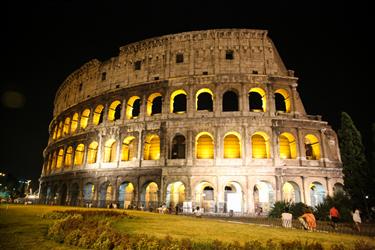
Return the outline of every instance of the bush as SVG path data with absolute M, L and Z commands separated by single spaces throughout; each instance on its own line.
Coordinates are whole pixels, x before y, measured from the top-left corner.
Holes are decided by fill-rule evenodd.
M 269 217 L 274 218 L 280 218 L 282 213 L 286 211 L 289 211 L 293 216 L 293 218 L 297 218 L 303 214 L 305 210 L 309 208 L 306 204 L 300 202 L 298 203 L 289 202 L 285 201 L 277 201 L 273 206 L 270 211 L 268 215 Z
M 338 210 L 340 214 L 340 221 L 346 222 L 350 222 L 352 221 L 352 217 L 351 212 L 352 212 L 350 199 L 343 193 L 341 192 L 337 192 L 333 197 L 329 196 L 328 196 L 323 200 L 324 201 L 317 206 L 316 207 L 314 213 L 317 220 L 320 220 L 325 221 L 329 220 L 329 211 L 332 206 L 335 206 Z

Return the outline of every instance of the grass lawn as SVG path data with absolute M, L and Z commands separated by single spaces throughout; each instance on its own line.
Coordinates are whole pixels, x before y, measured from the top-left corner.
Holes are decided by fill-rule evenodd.
M 253 240 L 258 240 L 262 242 L 266 242 L 271 239 L 275 242 L 296 240 L 307 241 L 315 241 L 323 244 L 325 248 L 329 249 L 332 244 L 342 244 L 349 248 L 353 247 L 356 240 L 366 240 L 375 246 L 375 239 L 367 237 L 331 233 L 307 232 L 301 230 L 277 228 L 266 226 L 236 223 L 210 219 L 171 215 L 158 214 L 146 212 L 127 210 L 127 213 L 136 217 L 133 219 L 121 219 L 112 226 L 119 231 L 131 234 L 143 234 L 152 235 L 158 237 L 164 237 L 168 235 L 178 239 L 187 238 L 197 241 L 212 241 L 216 239 L 227 242 L 236 241 L 242 243 Z M 46 235 L 48 227 L 52 220 L 42 218 L 43 214 L 56 210 L 62 210 L 77 209 L 71 207 L 19 205 L 0 205 L 0 249 L 79 249 L 69 246 L 65 246 L 46 239 Z

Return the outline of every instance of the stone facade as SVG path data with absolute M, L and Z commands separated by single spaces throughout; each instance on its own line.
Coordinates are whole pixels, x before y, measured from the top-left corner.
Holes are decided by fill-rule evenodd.
M 320 116 L 307 115 L 297 90 L 298 83 L 293 71 L 287 70 L 270 38 L 265 30 L 233 29 L 188 32 L 148 39 L 121 47 L 119 55 L 104 62 L 93 60 L 85 64 L 67 77 L 57 92 L 54 105 L 54 117 L 50 124 L 50 139 L 44 152 L 45 162 L 40 180 L 40 196 L 47 203 L 102 206 L 115 203 L 123 207 L 139 207 L 154 208 L 162 203 L 173 208 L 177 205 L 200 206 L 207 212 L 226 212 L 253 213 L 259 206 L 266 212 L 276 200 L 301 201 L 314 206 L 326 195 L 332 195 L 335 190 L 342 188 L 341 162 L 336 133 Z

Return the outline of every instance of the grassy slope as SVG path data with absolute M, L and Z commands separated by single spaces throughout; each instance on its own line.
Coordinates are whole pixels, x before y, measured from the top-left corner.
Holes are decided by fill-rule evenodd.
M 228 242 L 236 240 L 242 243 L 251 240 L 257 240 L 264 242 L 270 239 L 274 241 L 288 240 L 317 241 L 321 243 L 326 247 L 332 244 L 342 243 L 348 247 L 352 247 L 355 241 L 361 239 L 369 241 L 375 245 L 375 239 L 364 237 L 326 233 L 311 233 L 298 230 L 291 230 L 255 225 L 233 223 L 209 219 L 199 219 L 191 217 L 168 215 L 163 215 L 152 213 L 136 211 L 126 211 L 137 218 L 133 219 L 124 219 L 116 223 L 114 227 L 122 232 L 131 233 L 140 233 L 162 237 L 169 235 L 176 238 L 189 238 L 198 241 L 211 241 L 215 239 Z M 7 210 L 5 205 L 0 205 L 0 249 L 79 249 L 56 243 L 45 238 L 50 220 L 40 218 L 44 214 L 56 210 L 60 210 L 73 209 L 69 207 L 31 206 L 17 205 L 10 205 Z

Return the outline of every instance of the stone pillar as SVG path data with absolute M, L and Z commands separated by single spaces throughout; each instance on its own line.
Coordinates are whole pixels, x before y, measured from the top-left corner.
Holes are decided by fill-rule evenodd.
M 275 116 L 276 112 L 275 103 L 274 91 L 272 85 L 272 83 L 268 82 L 267 81 L 266 86 L 267 106 L 267 111 L 270 116 Z
M 103 144 L 103 135 L 101 129 L 98 134 L 99 139 L 98 144 L 97 156 L 97 160 L 98 168 L 101 168 L 102 158 L 102 153 L 104 145 Z
M 328 153 L 326 147 L 327 138 L 326 137 L 324 133 L 325 129 L 324 128 L 319 130 L 320 134 L 320 140 L 319 142 L 321 155 L 319 156 L 321 157 L 320 161 L 323 162 L 323 166 L 326 167 L 326 163 L 328 159 L 329 162 Z
M 298 150 L 297 153 L 297 158 L 299 161 L 299 165 L 302 166 L 302 161 L 305 160 L 306 160 L 306 156 L 305 147 L 304 139 L 302 131 L 298 128 L 297 127 L 296 136 L 297 134 L 296 143 L 299 143 L 296 146 Z

